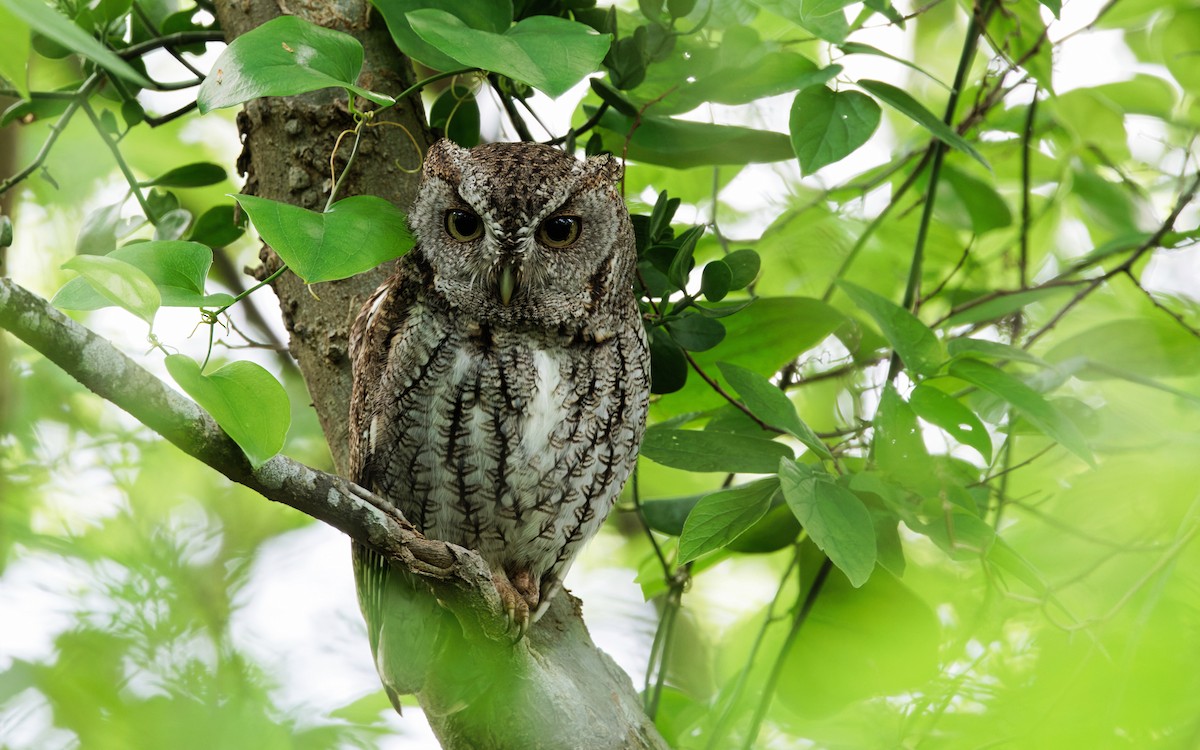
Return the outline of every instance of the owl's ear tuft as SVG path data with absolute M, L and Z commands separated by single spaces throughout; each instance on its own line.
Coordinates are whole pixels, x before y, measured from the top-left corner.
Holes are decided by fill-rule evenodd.
M 594 179 L 612 184 L 621 179 L 624 170 L 621 161 L 612 154 L 606 153 L 586 158 L 586 169 L 590 176 Z
M 439 177 L 443 179 L 461 177 L 463 165 L 468 155 L 468 150 L 457 145 L 448 139 L 442 138 L 431 145 L 426 154 L 422 169 L 422 178 Z

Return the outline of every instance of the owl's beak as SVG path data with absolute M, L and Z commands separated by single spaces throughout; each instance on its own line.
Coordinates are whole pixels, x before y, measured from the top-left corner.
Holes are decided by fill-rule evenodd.
M 497 286 L 500 298 L 502 304 L 507 306 L 509 304 L 517 285 L 517 277 L 515 265 L 505 263 L 501 268 Z

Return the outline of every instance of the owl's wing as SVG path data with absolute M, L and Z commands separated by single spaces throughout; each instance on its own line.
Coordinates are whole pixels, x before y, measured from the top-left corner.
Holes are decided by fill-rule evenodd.
M 394 274 L 367 299 L 352 325 L 349 346 L 354 378 L 350 417 L 350 479 L 371 492 L 380 492 L 374 457 L 374 432 L 383 430 L 374 423 L 382 408 L 379 398 L 390 390 L 382 386 L 389 380 L 389 349 L 396 331 L 403 326 L 415 301 L 420 282 L 418 273 L 402 260 Z M 395 707 L 399 710 L 398 694 L 416 693 L 428 668 L 426 655 L 398 651 L 397 645 L 422 640 L 413 629 L 438 627 L 439 613 L 426 611 L 437 604 L 430 597 L 414 589 L 420 584 L 393 567 L 387 559 L 368 547 L 353 543 L 352 558 L 359 600 L 377 669 Z

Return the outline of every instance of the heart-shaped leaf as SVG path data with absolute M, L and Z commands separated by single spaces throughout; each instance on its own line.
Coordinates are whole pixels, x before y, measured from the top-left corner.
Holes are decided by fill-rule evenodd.
M 408 12 L 406 17 L 414 31 L 425 41 L 464 66 L 492 71 L 534 87 L 553 97 L 558 97 L 598 68 L 609 48 L 611 36 L 599 33 L 583 24 L 556 17 L 540 15 L 528 17 L 501 33 L 472 28 L 455 15 L 435 8 Z
M 233 196 L 247 213 L 262 239 L 270 245 L 299 277 L 309 284 L 349 277 L 404 254 L 414 242 L 407 230 L 404 214 L 387 201 L 375 196 L 354 196 L 334 203 L 327 212 L 319 213 L 288 204 L 248 195 Z
M 390 105 L 395 102 L 391 97 L 366 90 L 355 85 L 363 64 L 363 48 L 355 38 L 345 33 L 321 27 L 294 16 L 279 16 L 238 37 L 221 53 L 199 90 L 197 100 L 201 114 L 215 109 L 237 105 L 253 99 L 268 96 L 288 96 L 331 87 L 341 87 L 380 105 Z
M 97 292 L 112 303 L 133 313 L 152 325 L 155 314 L 161 303 L 161 297 L 154 283 L 143 271 L 124 261 L 108 256 L 78 255 L 63 264 L 63 268 L 76 271 Z
M 469 28 L 501 33 L 511 26 L 513 18 L 512 0 L 487 0 L 483 2 L 463 2 L 459 0 L 371 0 L 373 4 L 383 17 L 397 47 L 406 55 L 436 70 L 449 71 L 458 68 L 461 64 L 418 36 L 409 23 L 406 14 L 412 11 L 431 8 L 445 11 L 459 18 Z
M 114 250 L 107 258 L 125 262 L 145 274 L 157 289 L 163 306 L 182 307 L 221 306 L 233 301 L 229 294 L 206 295 L 204 291 L 205 281 L 213 259 L 212 252 L 208 247 L 194 242 L 170 241 L 153 241 L 131 244 Z M 54 305 L 63 309 L 80 310 L 93 310 L 119 303 L 101 295 L 85 279 L 72 279 L 61 288 L 52 300 Z
M 810 174 L 849 155 L 865 143 L 877 128 L 881 117 L 880 107 L 869 97 L 856 91 L 843 91 L 835 92 L 824 86 L 813 86 L 800 91 L 793 101 L 789 121 L 792 145 L 804 174 Z
M 206 410 L 228 435 L 242 448 L 251 464 L 256 468 L 277 454 L 282 447 L 290 424 L 290 402 L 281 384 L 268 371 L 256 364 L 245 360 L 232 362 L 207 375 L 203 374 L 198 364 L 188 356 L 178 354 L 165 357 L 167 370 L 184 391 Z

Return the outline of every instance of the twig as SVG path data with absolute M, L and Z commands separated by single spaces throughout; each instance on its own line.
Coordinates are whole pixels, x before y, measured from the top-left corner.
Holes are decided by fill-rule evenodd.
M 87 101 L 83 100 L 81 105 L 95 128 L 101 139 L 112 154 L 119 168 L 126 180 L 132 193 L 144 212 L 147 219 L 156 224 L 157 219 L 141 190 L 140 183 L 123 157 L 116 142 L 112 140 L 105 127 Z
M 49 134 L 31 163 L 19 172 L 0 183 L 0 194 L 2 194 L 31 175 L 35 171 L 42 166 L 54 144 L 74 115 L 102 80 L 99 74 L 92 74 L 74 95 L 71 102 L 51 127 Z
M 751 721 L 742 750 L 750 750 L 756 741 L 762 722 L 774 696 L 775 689 L 782 674 L 785 658 L 790 652 L 799 633 L 814 605 L 832 568 L 832 563 L 829 558 L 825 558 L 820 567 L 801 605 L 797 610 L 791 627 L 781 647 L 779 655 L 774 663 Z

